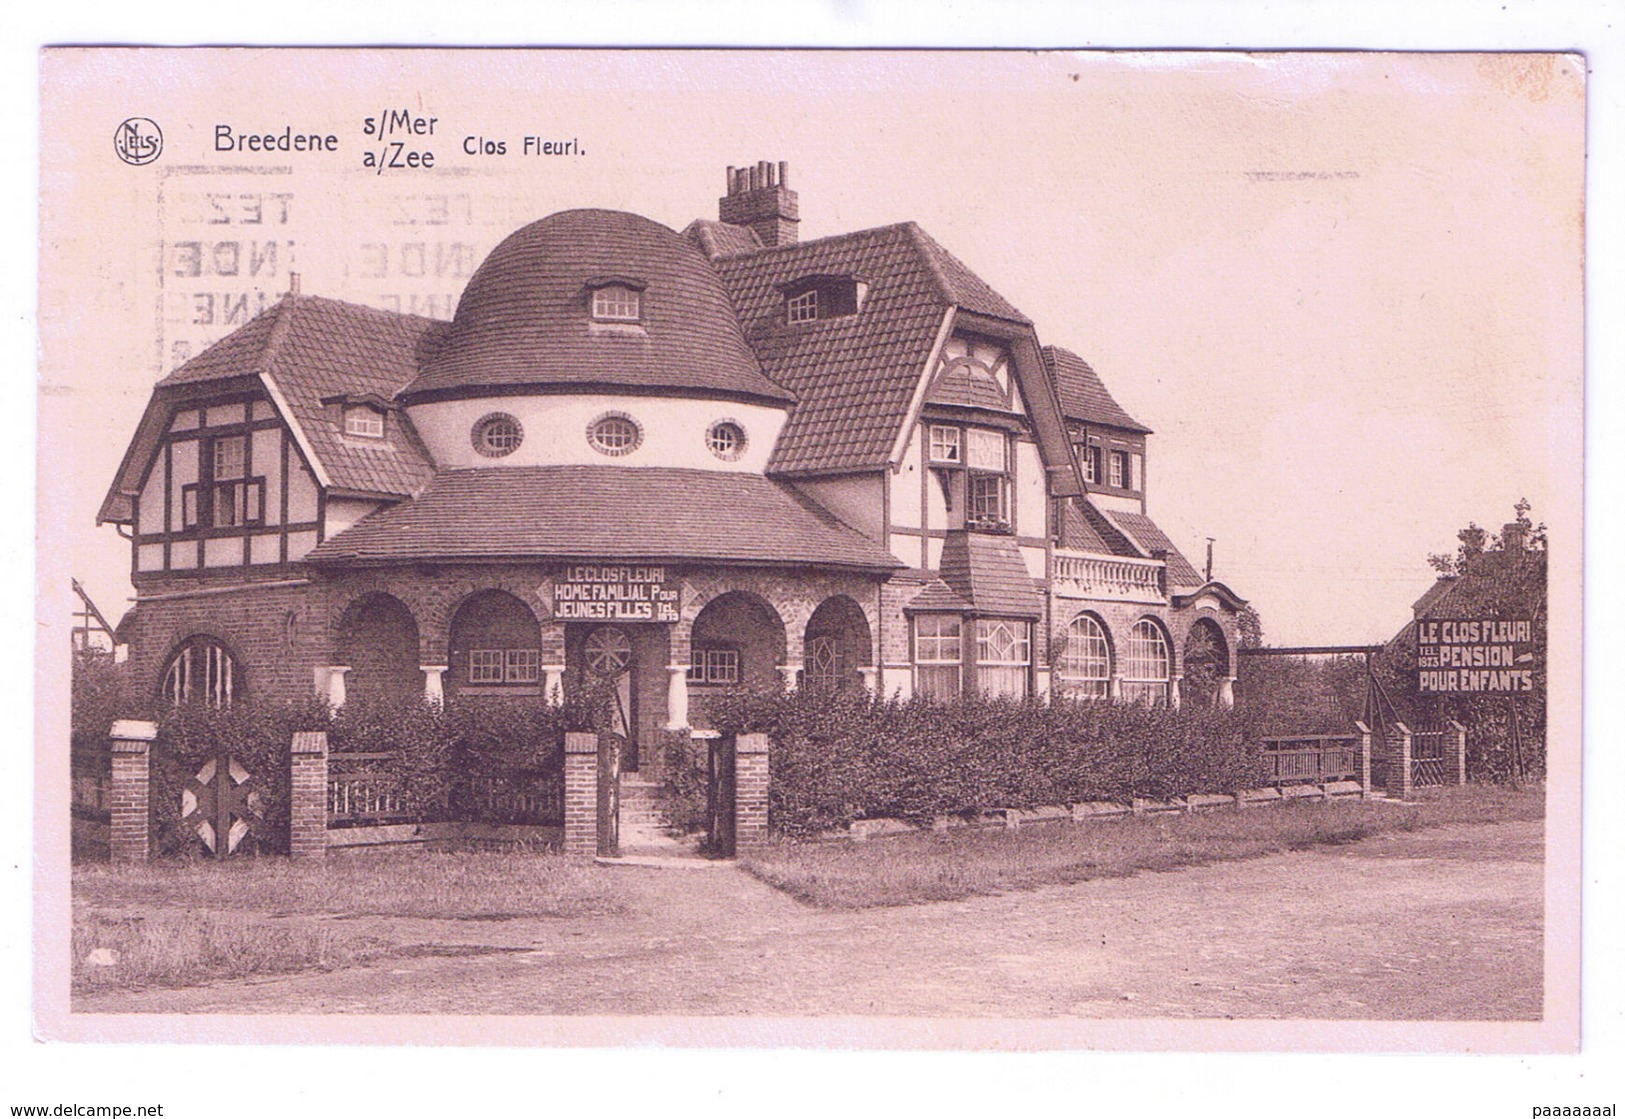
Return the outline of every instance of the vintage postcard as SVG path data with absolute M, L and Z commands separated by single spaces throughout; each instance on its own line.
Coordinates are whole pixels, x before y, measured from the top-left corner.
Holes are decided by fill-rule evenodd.
M 1586 66 L 1568 54 L 156 49 L 45 50 L 41 140 L 37 1018 L 46 1038 L 109 1041 L 259 1040 L 400 1043 L 1567 1052 L 1578 1046 L 1580 724 Z

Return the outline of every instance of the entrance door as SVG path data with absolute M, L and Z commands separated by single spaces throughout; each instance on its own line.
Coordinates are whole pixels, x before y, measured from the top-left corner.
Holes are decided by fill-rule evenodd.
M 610 715 L 610 730 L 623 738 L 626 744 L 622 754 L 621 767 L 623 771 L 637 771 L 638 765 L 633 652 L 630 638 L 625 630 L 612 626 L 600 626 L 587 635 L 584 651 L 588 673 L 613 683 L 613 706 Z

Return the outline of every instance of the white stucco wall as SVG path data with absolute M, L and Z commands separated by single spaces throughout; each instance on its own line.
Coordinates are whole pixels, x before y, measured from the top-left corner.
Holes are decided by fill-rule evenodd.
M 763 472 L 787 415 L 783 409 L 734 401 L 605 394 L 560 395 L 479 398 L 418 404 L 407 409 L 411 420 L 439 468 L 575 465 L 602 465 L 683 467 L 716 471 Z M 618 456 L 606 456 L 589 445 L 586 432 L 590 423 L 606 412 L 625 413 L 642 427 L 642 441 L 634 451 Z M 475 451 L 471 434 L 476 422 L 495 411 L 516 417 L 523 430 L 523 441 L 511 454 L 492 458 Z M 733 420 L 746 431 L 746 446 L 742 456 L 731 461 L 718 458 L 706 447 L 706 431 L 718 420 Z

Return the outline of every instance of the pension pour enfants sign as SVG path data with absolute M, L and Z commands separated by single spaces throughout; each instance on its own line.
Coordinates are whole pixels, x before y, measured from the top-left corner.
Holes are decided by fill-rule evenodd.
M 668 585 L 667 568 L 656 565 L 574 564 L 566 567 L 553 587 L 554 618 L 562 620 L 677 622 L 680 610 L 680 589 L 675 585 Z
M 1485 693 L 1512 694 L 1533 692 L 1538 652 L 1531 620 L 1465 618 L 1461 619 L 1428 619 L 1417 622 L 1418 680 L 1419 692 L 1433 694 Z

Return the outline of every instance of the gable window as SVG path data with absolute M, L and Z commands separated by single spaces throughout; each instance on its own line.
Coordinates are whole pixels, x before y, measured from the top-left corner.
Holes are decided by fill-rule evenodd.
M 1069 697 L 1087 699 L 1106 699 L 1110 693 L 1110 653 L 1105 631 L 1099 620 L 1088 614 L 1081 614 L 1068 625 L 1064 649 L 1057 666 L 1061 694 Z
M 1091 484 L 1098 484 L 1101 480 L 1101 470 L 1102 448 L 1097 445 L 1085 445 L 1079 444 L 1077 450 L 1085 481 Z
M 1133 625 L 1124 648 L 1122 698 L 1126 701 L 1160 706 L 1168 702 L 1171 673 L 1171 657 L 1168 641 L 1161 628 L 1149 619 L 1142 619 Z
M 263 520 L 264 478 L 247 476 L 247 437 L 242 435 L 216 437 L 199 441 L 199 481 L 182 486 L 182 527 L 187 530 L 201 528 L 229 528 L 257 524 Z
M 1030 625 L 1025 621 L 983 618 L 976 621 L 977 657 L 977 686 L 985 695 L 1021 697 L 1028 695 L 1029 668 L 1031 661 Z
M 480 419 L 472 429 L 471 438 L 475 451 L 487 457 L 503 457 L 515 451 L 523 440 L 523 431 L 518 419 L 506 413 L 492 413 Z
M 194 637 L 183 643 L 171 657 L 166 667 L 161 686 L 161 694 L 169 704 L 176 706 L 197 702 L 215 708 L 228 707 L 242 693 L 242 674 L 234 659 L 224 645 L 211 637 Z
M 962 462 L 961 429 L 953 426 L 939 425 L 931 425 L 929 436 L 929 453 L 932 462 L 949 463 L 957 464 Z
M 592 318 L 599 321 L 626 322 L 638 322 L 641 318 L 641 292 L 625 284 L 609 284 L 595 289 L 592 294 Z
M 1003 432 L 971 428 L 966 431 L 966 458 L 970 469 L 967 496 L 967 527 L 994 530 L 1007 530 L 1011 522 L 1010 507 L 1010 484 L 1007 460 L 1007 440 Z
M 355 405 L 344 408 L 344 430 L 346 435 L 359 437 L 381 439 L 384 435 L 384 414 L 377 409 L 364 405 Z
M 915 640 L 915 690 L 918 695 L 931 700 L 950 700 L 960 695 L 963 658 L 962 620 L 958 615 L 936 614 L 920 614 L 914 618 Z
M 739 684 L 741 677 L 741 663 L 739 650 L 724 646 L 694 647 L 691 657 L 691 663 L 687 673 L 687 679 L 690 684 L 727 686 Z
M 1129 455 L 1127 451 L 1115 450 L 1111 452 L 1109 463 L 1110 468 L 1109 483 L 1113 488 L 1128 488 L 1130 480 Z

